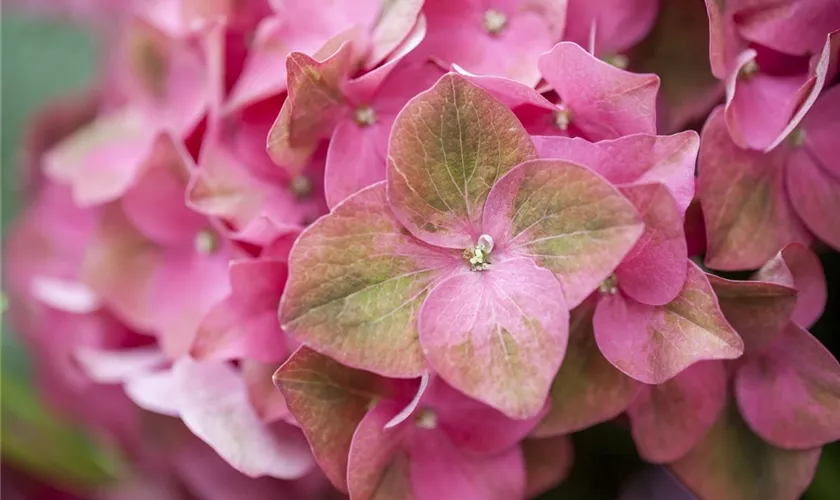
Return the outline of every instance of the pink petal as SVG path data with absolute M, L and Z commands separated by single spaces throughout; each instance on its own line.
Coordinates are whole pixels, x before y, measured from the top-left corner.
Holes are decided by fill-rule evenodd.
M 429 290 L 455 268 L 467 265 L 460 255 L 423 244 L 408 234 L 389 210 L 384 183 L 378 183 L 357 193 L 335 207 L 331 213 L 310 226 L 301 234 L 289 258 L 289 280 L 279 308 L 283 329 L 305 344 L 349 366 L 397 377 L 418 377 L 425 369 L 416 326 L 418 311 Z
M 840 128 L 840 119 L 837 115 L 836 111 L 840 105 L 840 87 L 836 86 L 824 91 L 803 120 L 801 129 L 804 133 L 804 146 L 814 157 L 813 161 L 835 177 L 840 179 L 840 164 L 837 160 L 840 155 L 840 147 L 835 139 Z
M 574 42 L 583 47 L 588 47 L 591 29 L 595 29 L 595 54 L 600 56 L 619 54 L 631 48 L 645 37 L 653 26 L 657 16 L 658 1 L 654 0 L 610 0 L 594 2 L 571 0 L 568 5 L 566 30 L 564 39 Z
M 788 166 L 786 170 L 786 184 L 791 203 L 796 212 L 808 228 L 821 240 L 836 249 L 840 249 L 840 225 L 836 219 L 837 207 L 840 202 L 840 178 L 834 176 L 814 160 L 813 156 L 802 150 L 795 150 L 790 157 Z
M 553 382 L 549 396 L 550 408 L 533 435 L 539 437 L 566 435 L 614 418 L 625 411 L 640 389 L 640 384 L 617 369 L 602 355 L 596 343 L 592 326 L 592 319 L 595 303 L 589 300 L 571 312 L 569 343 L 564 361 Z
M 630 202 L 600 176 L 577 164 L 558 160 L 534 160 L 516 167 L 496 183 L 488 198 L 484 213 L 483 231 L 494 239 L 497 252 L 527 257 L 554 273 L 561 280 L 568 307 L 576 306 L 603 281 L 607 278 L 639 238 L 643 228 L 637 213 Z
M 781 52 L 796 54 L 818 53 L 822 48 L 827 34 L 840 28 L 840 6 L 831 0 L 810 0 L 787 2 L 777 2 L 770 0 L 750 0 L 744 8 L 737 13 L 739 33 L 747 39 Z
M 273 375 L 278 367 L 278 363 L 263 363 L 250 359 L 244 359 L 239 364 L 247 387 L 250 403 L 262 421 L 266 423 L 271 423 L 283 420 L 292 423 L 296 423 L 292 417 L 282 393 L 273 382 Z
M 89 245 L 81 273 L 83 280 L 109 307 L 118 317 L 129 325 L 141 331 L 151 331 L 154 325 L 155 312 L 152 300 L 152 289 L 155 270 L 162 259 L 162 250 L 140 234 L 131 225 L 117 206 L 111 205 L 103 214 L 95 235 Z
M 558 94 L 563 104 L 571 111 L 571 121 L 591 140 L 612 139 L 636 133 L 654 134 L 656 130 L 656 96 L 659 86 L 659 78 L 655 75 L 634 74 L 615 67 L 592 56 L 579 46 L 568 42 L 562 42 L 541 57 L 539 65 L 542 75 Z
M 784 184 L 784 166 L 787 161 L 786 151 L 781 149 L 765 154 L 740 149 L 729 136 L 724 123 L 722 108 L 716 108 L 702 131 L 698 173 L 698 192 L 704 212 L 708 247 L 705 259 L 706 265 L 714 269 L 735 270 L 758 268 L 784 246 L 792 242 L 809 243 L 810 237 L 789 204 Z
M 325 190 L 328 206 L 333 207 L 357 191 L 385 179 L 386 163 L 385 159 L 390 123 L 376 123 L 367 127 L 362 126 L 351 120 L 344 120 L 337 125 L 331 139 L 327 156 L 327 168 L 325 176 Z
M 83 206 L 97 204 L 113 200 L 122 195 L 136 180 L 155 142 L 155 134 L 149 133 L 138 110 L 131 108 L 126 108 L 103 116 L 60 142 L 45 155 L 44 161 L 47 174 L 54 179 L 72 185 L 74 202 Z
M 154 313 L 155 331 L 162 348 L 167 355 L 174 358 L 188 354 L 203 318 L 210 310 L 230 293 L 227 275 L 229 258 L 226 251 L 222 250 L 210 255 L 203 255 L 191 247 L 174 249 L 162 253 L 151 284 L 151 301 Z
M 412 490 L 417 500 L 438 500 L 444 498 L 455 498 L 467 500 L 506 500 L 523 497 L 526 485 L 525 463 L 521 449 L 517 446 L 494 456 L 475 458 L 464 455 L 440 431 L 420 429 L 416 432 L 409 452 Z
M 751 432 L 730 403 L 700 443 L 685 456 L 670 466 L 675 475 L 694 493 L 700 497 L 718 500 L 755 500 L 799 498 L 813 478 L 820 454 L 820 448 L 802 451 L 785 450 L 772 446 Z
M 285 335 L 281 329 L 277 317 L 277 310 L 287 275 L 286 264 L 275 260 L 233 260 L 229 267 L 232 295 L 214 306 L 202 320 L 190 351 L 194 358 L 232 359 L 247 358 L 267 363 L 284 360 L 288 354 Z
M 571 471 L 574 458 L 574 451 L 571 439 L 567 436 L 557 436 L 552 438 L 540 439 L 527 439 L 522 442 L 522 449 L 525 461 L 527 476 L 527 498 L 534 498 L 550 490 L 563 481 Z
M 795 129 L 815 102 L 826 81 L 833 47 L 832 38 L 828 36 L 820 53 L 811 58 L 807 72 L 778 76 L 762 72 L 761 65 L 766 64 L 753 50 L 749 50 L 739 56 L 738 64 L 727 80 L 726 123 L 734 142 L 742 147 L 766 151 L 772 151 Z M 759 65 L 758 73 L 747 79 L 740 77 L 742 67 L 750 63 Z M 769 66 L 784 65 L 796 67 L 798 63 L 794 58 L 785 59 L 779 56 L 780 61 L 770 61 Z
M 593 143 L 580 138 L 572 138 L 556 136 L 534 136 L 534 143 L 541 157 L 558 158 L 583 164 L 605 177 L 611 182 L 617 185 L 643 184 L 657 182 L 667 186 L 677 201 L 681 211 L 684 211 L 691 201 L 694 194 L 694 183 L 693 172 L 699 143 L 697 135 L 692 130 L 670 136 L 654 136 L 643 134 L 636 134 L 613 140 L 606 140 Z
M 790 286 L 764 281 L 732 281 L 709 274 L 707 277 L 718 299 L 720 307 L 726 319 L 744 340 L 746 355 L 754 355 L 760 353 L 775 339 L 777 335 L 789 322 L 797 301 L 797 291 Z M 763 275 L 757 279 L 767 279 Z
M 447 74 L 429 90 L 412 99 L 397 117 L 389 143 L 388 158 L 388 197 L 397 219 L 414 235 L 425 242 L 439 246 L 462 249 L 476 244 L 485 200 L 496 180 L 516 165 L 534 157 L 533 147 L 527 134 L 511 111 L 493 99 L 488 93 L 455 74 Z
M 580 138 L 572 138 L 556 136 L 537 136 L 533 138 L 538 153 L 541 158 L 556 158 L 575 162 L 588 167 L 616 185 L 640 184 L 657 182 L 667 186 L 677 202 L 681 213 L 686 210 L 694 195 L 694 173 L 699 143 L 699 136 L 691 130 L 669 136 L 657 136 L 642 134 L 635 134 L 612 140 L 606 140 L 593 143 Z
M 400 405 L 392 400 L 381 400 L 363 418 L 356 429 L 350 447 L 347 469 L 347 489 L 352 499 L 375 500 L 390 498 L 412 500 L 409 478 L 408 458 L 403 450 L 404 442 L 410 438 L 413 431 L 413 423 L 404 423 L 394 428 L 386 429 L 384 425 L 400 412 Z
M 148 346 L 116 351 L 86 348 L 77 349 L 76 359 L 91 379 L 99 383 L 118 383 L 129 379 L 137 375 L 143 375 L 161 367 L 166 363 L 166 358 L 157 346 Z
M 431 411 L 435 414 L 438 426 L 449 438 L 454 446 L 466 454 L 485 456 L 501 453 L 517 445 L 537 424 L 541 414 L 535 418 L 523 420 L 512 420 L 498 411 L 463 394 L 437 378 L 433 381 L 422 403 L 424 411 Z
M 180 417 L 180 389 L 171 369 L 139 374 L 125 381 L 124 389 L 127 395 L 138 407 L 152 412 L 175 417 Z
M 302 347 L 274 374 L 275 383 L 284 396 L 289 410 L 301 427 L 309 442 L 316 460 L 332 483 L 342 491 L 346 491 L 348 458 L 354 433 L 373 402 L 387 393 L 388 387 L 384 380 L 370 373 L 349 368 L 327 357 Z
M 312 468 L 312 458 L 304 441 L 290 432 L 281 439 L 263 424 L 248 400 L 247 388 L 241 376 L 225 363 L 216 361 L 196 362 L 186 358 L 182 358 L 174 364 L 172 372 L 181 393 L 178 399 L 179 412 L 183 421 L 192 432 L 207 443 L 234 468 L 251 477 L 257 477 L 265 475 L 285 479 L 293 479 L 301 477 Z
M 535 265 L 527 259 L 517 258 L 492 264 L 488 271 L 457 274 L 434 288 L 424 302 L 419 317 L 420 341 L 427 360 L 436 372 L 456 389 L 497 409 L 512 418 L 524 419 L 537 415 L 544 406 L 551 381 L 562 361 L 566 346 L 568 313 L 560 284 L 550 272 Z
M 546 3 L 547 9 L 541 13 L 538 8 L 526 9 L 527 2 L 489 2 L 484 5 L 464 1 L 450 2 L 439 0 L 426 0 L 424 12 L 428 20 L 428 34 L 418 51 L 449 64 L 456 64 L 473 73 L 503 76 L 533 87 L 539 80 L 537 61 L 540 54 L 550 49 L 553 39 L 548 25 L 557 10 L 564 9 L 564 4 Z M 485 11 L 493 9 L 507 17 L 504 27 L 497 34 L 490 34 L 483 27 Z
M 796 289 L 797 293 L 796 307 L 793 311 L 791 319 L 798 325 L 807 328 L 813 325 L 823 313 L 827 300 L 827 290 L 824 272 L 820 261 L 816 254 L 803 245 L 797 244 L 791 244 L 782 249 L 774 258 L 769 261 L 755 274 L 754 279 L 765 280 Z
M 615 270 L 615 275 L 622 291 L 639 302 L 650 305 L 663 305 L 671 301 L 679 294 L 686 279 L 685 259 L 687 258 L 687 246 L 680 212 L 667 188 L 660 184 L 626 186 L 620 190 L 637 208 L 645 224 L 645 232 L 634 247 Z
M 685 455 L 699 442 L 715 422 L 726 403 L 727 387 L 726 373 L 723 364 L 717 361 L 707 361 L 694 364 L 665 383 L 647 387 L 628 409 L 634 441 L 641 457 L 648 462 L 661 463 L 673 462 Z
M 786 449 L 806 449 L 818 447 L 840 439 L 840 423 L 837 418 L 840 407 L 840 365 L 831 353 L 815 338 L 805 330 L 791 323 L 778 337 L 771 347 L 759 359 L 743 365 L 736 375 L 735 387 L 738 405 L 745 420 L 754 431 L 768 442 Z
M 131 187 L 123 195 L 122 204 L 125 214 L 134 226 L 154 242 L 164 245 L 192 244 L 197 231 L 207 224 L 206 219 L 185 205 L 185 196 L 191 168 L 195 168 L 182 144 L 167 136 L 161 136 L 147 161 L 148 166 Z
M 621 371 L 636 379 L 649 384 L 663 383 L 697 361 L 719 359 L 735 359 L 743 353 L 743 342 L 724 318 L 710 284 L 702 271 L 692 261 L 687 261 L 688 273 L 686 282 L 679 296 L 669 304 L 657 307 L 644 305 L 624 296 L 605 294 L 601 299 L 594 315 L 594 329 L 599 348 L 606 358 Z

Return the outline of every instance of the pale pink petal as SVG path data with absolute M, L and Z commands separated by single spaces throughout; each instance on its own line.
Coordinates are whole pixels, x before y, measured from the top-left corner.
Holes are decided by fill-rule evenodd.
M 294 424 L 294 418 L 291 414 L 282 393 L 273 382 L 273 375 L 277 370 L 279 363 L 272 363 L 268 364 L 250 359 L 244 359 L 240 363 L 243 378 L 247 386 L 249 401 L 263 422 L 270 423 L 282 420 Z
M 420 310 L 419 323 L 420 341 L 427 361 L 437 373 L 456 389 L 499 410 L 512 418 L 524 419 L 537 415 L 544 405 L 552 379 L 563 359 L 568 335 L 568 315 L 561 285 L 549 271 L 538 267 L 528 259 L 518 258 L 492 264 L 487 271 L 460 273 L 436 286 L 429 294 Z
M 181 399 L 181 391 L 170 368 L 155 372 L 140 374 L 127 380 L 124 385 L 125 392 L 130 399 L 141 408 L 152 412 L 175 417 L 180 417 Z
M 675 300 L 663 306 L 648 306 L 621 295 L 604 294 L 599 303 L 594 316 L 594 326 L 595 336 L 602 353 L 616 367 L 633 378 L 649 384 L 657 384 L 667 381 L 695 362 L 705 360 L 738 358 L 743 352 L 743 341 L 726 321 L 718 305 L 718 301 L 704 273 L 692 261 L 687 261 L 688 276 L 683 289 Z
M 804 147 L 813 154 L 815 163 L 821 166 L 824 170 L 840 179 L 840 145 L 835 139 L 840 128 L 840 119 L 836 111 L 840 105 L 840 86 L 835 86 L 824 91 L 803 120 L 801 130 L 804 134 Z
M 286 430 L 283 437 L 277 436 L 262 422 L 250 403 L 245 383 L 241 376 L 228 364 L 216 361 L 198 362 L 182 357 L 173 367 L 172 374 L 180 393 L 177 403 L 182 420 L 193 433 L 207 443 L 234 468 L 251 477 L 270 476 L 285 479 L 296 479 L 308 472 L 314 463 L 306 443 L 300 435 Z
M 815 338 L 805 330 L 791 323 L 778 337 L 771 347 L 761 357 L 742 366 L 736 376 L 735 387 L 738 405 L 745 420 L 756 433 L 769 442 L 786 449 L 806 449 L 818 447 L 840 439 L 840 422 L 837 418 L 840 408 L 840 365 L 833 355 Z
M 520 447 L 516 446 L 496 455 L 478 458 L 465 456 L 450 442 L 446 435 L 438 430 L 418 429 L 415 433 L 409 450 L 412 488 L 416 500 L 439 500 L 445 498 L 454 498 L 466 500 L 508 500 L 523 497 L 526 484 L 525 461 Z
M 648 386 L 628 408 L 628 414 L 635 443 L 640 456 L 648 462 L 661 463 L 670 463 L 682 457 L 701 440 L 717 419 L 726 402 L 727 383 L 724 365 L 718 361 L 705 361 L 694 364 L 663 384 Z
M 92 380 L 101 383 L 118 383 L 132 378 L 137 375 L 143 376 L 147 373 L 162 367 L 166 361 L 164 354 L 155 346 L 149 346 L 115 351 L 86 348 L 76 350 L 76 359 Z

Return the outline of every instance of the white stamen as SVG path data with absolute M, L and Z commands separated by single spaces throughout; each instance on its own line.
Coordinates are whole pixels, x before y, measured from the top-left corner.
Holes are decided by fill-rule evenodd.
M 376 123 L 376 114 L 372 107 L 366 106 L 361 106 L 355 109 L 355 120 L 359 126 L 365 127 L 372 125 Z
M 214 253 L 218 250 L 219 244 L 217 235 L 211 229 L 203 229 L 197 233 L 194 242 L 196 251 L 200 254 L 205 255 L 209 255 Z
M 505 14 L 495 9 L 485 11 L 482 23 L 484 29 L 491 35 L 497 35 L 506 27 L 507 19 Z
M 422 410 L 418 415 L 416 419 L 416 425 L 421 428 L 430 430 L 437 428 L 437 418 L 435 413 L 429 410 Z

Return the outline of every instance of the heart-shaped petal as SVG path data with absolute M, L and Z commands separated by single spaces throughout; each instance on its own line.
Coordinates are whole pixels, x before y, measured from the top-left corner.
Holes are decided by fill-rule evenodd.
M 599 303 L 593 321 L 596 340 L 602 353 L 616 367 L 633 378 L 649 384 L 658 384 L 667 381 L 695 362 L 705 360 L 738 358 L 743 352 L 743 341 L 728 323 L 721 312 L 713 290 L 703 272 L 692 261 L 687 261 L 688 269 L 687 279 L 679 296 L 673 301 L 663 306 L 647 306 L 621 295 L 604 294 Z
M 756 433 L 769 442 L 786 449 L 806 449 L 818 447 L 840 439 L 840 421 L 836 418 L 840 411 L 840 365 L 834 357 L 820 342 L 804 329 L 791 323 L 761 357 L 746 364 L 738 370 L 735 387 L 738 405 L 745 420 Z
M 513 113 L 483 90 L 468 82 L 464 77 L 451 73 L 444 76 L 429 90 L 412 99 L 398 115 L 393 127 L 388 150 L 388 197 L 397 219 L 415 236 L 428 243 L 444 247 L 463 249 L 474 245 L 480 233 L 481 220 L 486 198 L 497 180 L 518 164 L 535 157 L 533 145 L 528 135 Z
M 523 419 L 537 415 L 544 406 L 551 380 L 562 362 L 567 342 L 568 315 L 561 285 L 549 271 L 538 267 L 529 259 L 517 258 L 494 263 L 485 271 L 457 274 L 434 288 L 424 302 L 419 319 L 420 340 L 426 358 L 435 371 L 456 389 L 497 409 L 512 418 Z

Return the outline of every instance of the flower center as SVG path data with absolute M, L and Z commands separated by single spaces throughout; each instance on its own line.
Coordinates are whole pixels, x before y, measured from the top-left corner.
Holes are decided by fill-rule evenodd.
M 195 250 L 202 255 L 210 255 L 216 252 L 219 248 L 219 239 L 215 232 L 210 229 L 202 229 L 196 234 L 194 242 Z
M 613 295 L 617 294 L 618 288 L 617 290 L 618 281 L 617 277 L 613 274 L 612 274 L 604 280 L 599 287 L 599 291 L 604 294 L 608 294 Z
M 488 235 L 484 234 L 479 237 L 477 244 L 473 247 L 468 248 L 464 250 L 463 255 L 464 259 L 468 260 L 472 271 L 482 271 L 487 270 L 490 266 L 489 256 L 493 249 L 494 244 L 493 239 Z
M 356 108 L 355 113 L 355 120 L 359 126 L 366 127 L 372 125 L 376 122 L 376 113 L 370 106 L 364 105 Z
M 437 417 L 435 413 L 430 410 L 424 409 L 419 412 L 416 418 L 416 425 L 421 428 L 430 430 L 437 428 Z
M 307 196 L 311 193 L 312 189 L 312 183 L 306 176 L 302 175 L 297 175 L 292 179 L 291 183 L 290 188 L 293 194 L 298 198 L 303 198 Z
M 739 71 L 738 78 L 744 80 L 748 81 L 754 77 L 759 71 L 759 66 L 754 59 L 744 64 Z
M 558 128 L 564 131 L 568 130 L 569 125 L 571 120 L 571 112 L 567 107 L 562 107 L 554 112 L 554 125 Z
M 798 148 L 802 146 L 806 138 L 806 132 L 801 128 L 797 127 L 790 133 L 786 139 L 788 146 L 792 148 Z
M 504 13 L 494 9 L 489 9 L 484 14 L 482 24 L 485 31 L 492 35 L 497 35 L 506 27 L 507 19 Z

